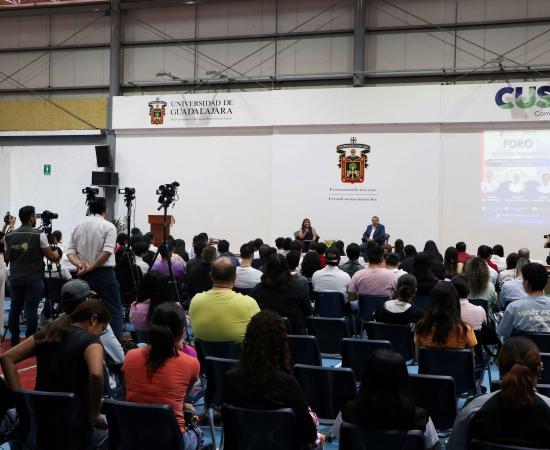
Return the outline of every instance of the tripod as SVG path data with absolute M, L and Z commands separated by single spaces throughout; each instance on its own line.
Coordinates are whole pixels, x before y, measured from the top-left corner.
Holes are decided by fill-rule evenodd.
M 156 261 L 160 251 L 160 246 L 164 246 L 164 248 L 168 249 L 167 236 L 167 230 L 168 226 L 167 215 L 167 210 L 170 205 L 173 201 L 173 197 L 168 196 L 164 197 L 158 210 L 163 209 L 163 239 L 152 261 Z M 177 282 L 174 275 L 173 271 L 171 258 L 167 257 L 167 262 L 169 274 L 169 284 L 172 288 L 175 294 L 175 297 L 180 305 L 182 304 Z M 187 327 L 184 326 L 187 343 L 190 344 L 190 339 Z M 153 266 L 151 265 L 149 272 Z
M 51 280 L 59 280 L 59 293 L 63 284 L 63 280 L 60 262 L 62 255 L 61 248 L 53 244 L 51 219 L 47 219 L 43 218 L 43 224 L 36 230 L 45 232 L 49 245 L 52 250 L 58 251 L 59 255 L 59 259 L 55 263 L 58 278 L 52 278 L 52 272 L 53 266 L 52 262 L 48 258 L 46 265 L 46 271 L 48 276 L 44 278 L 45 286 L 47 286 L 47 291 L 46 302 L 43 309 L 45 309 L 47 304 L 51 311 L 51 318 L 55 319 L 58 315 L 54 305 L 55 303 L 60 301 L 60 295 L 54 298 L 54 288 L 56 284 Z

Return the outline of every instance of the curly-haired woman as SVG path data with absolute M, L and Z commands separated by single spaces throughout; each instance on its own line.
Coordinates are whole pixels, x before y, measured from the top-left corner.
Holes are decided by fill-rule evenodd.
M 300 437 L 304 444 L 313 444 L 317 438 L 316 427 L 310 415 L 305 397 L 298 382 L 291 374 L 290 358 L 285 328 L 279 315 L 269 310 L 263 310 L 252 317 L 247 327 L 240 361 L 237 366 L 226 373 L 222 396 L 223 402 L 238 407 L 269 410 L 283 408 L 292 408 L 295 414 Z
M 487 301 L 489 305 L 496 305 L 498 298 L 493 284 L 491 283 L 490 278 L 489 269 L 486 262 L 481 257 L 476 257 L 467 261 L 464 267 L 464 274 L 468 281 L 470 291 L 469 298 L 474 299 L 483 299 Z

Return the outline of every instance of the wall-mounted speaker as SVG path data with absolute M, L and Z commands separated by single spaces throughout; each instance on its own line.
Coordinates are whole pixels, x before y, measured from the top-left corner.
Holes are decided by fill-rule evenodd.
M 92 171 L 92 178 L 91 185 L 98 186 L 118 186 L 119 182 L 118 172 L 102 172 Z
M 97 145 L 99 146 L 95 146 L 97 165 L 99 167 L 103 167 L 108 169 L 111 168 L 111 158 L 109 149 L 109 145 Z

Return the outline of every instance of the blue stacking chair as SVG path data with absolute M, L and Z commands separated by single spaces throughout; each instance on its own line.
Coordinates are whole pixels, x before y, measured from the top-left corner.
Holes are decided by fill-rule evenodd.
M 307 317 L 307 325 L 309 333 L 315 336 L 319 345 L 319 348 L 323 357 L 334 357 L 339 355 L 341 351 L 341 343 L 342 339 L 351 337 L 351 333 L 346 318 L 311 317 Z
M 391 450 L 395 449 L 404 450 L 424 450 L 424 436 L 421 431 L 415 430 L 406 432 L 388 431 L 373 431 L 351 424 L 343 422 L 340 429 L 340 437 L 339 450 Z
M 415 404 L 425 409 L 432 420 L 438 432 L 444 432 L 452 428 L 457 415 L 457 411 L 456 392 L 454 379 L 450 376 L 410 374 L 409 379 L 410 388 L 415 400 Z
M 378 307 L 388 300 L 390 300 L 388 296 L 373 295 L 359 294 L 358 299 L 359 314 L 359 318 L 361 321 L 363 323 L 374 320 L 374 315 Z
M 315 292 L 315 305 L 314 314 L 317 316 L 331 318 L 338 318 L 345 317 L 346 315 L 345 307 L 346 299 L 345 295 L 340 292 Z
M 536 332 L 518 332 L 517 335 L 523 336 L 528 338 L 532 340 L 538 347 L 540 352 L 545 353 L 550 353 L 550 333 Z
M 418 296 L 413 297 L 412 301 L 412 305 L 424 311 L 426 310 L 428 305 L 430 301 L 430 295 L 422 296 L 416 295 Z
M 413 336 L 411 329 L 408 325 L 404 325 L 388 324 L 380 322 L 366 322 L 365 327 L 366 327 L 367 335 L 369 339 L 390 341 L 394 350 L 401 354 L 405 361 L 414 360 L 415 358 L 415 350 Z
M 288 335 L 288 342 L 289 350 L 293 364 L 303 364 L 315 366 L 321 366 L 322 364 L 321 356 L 317 340 L 315 336 L 303 335 Z
M 342 345 L 342 367 L 347 367 L 353 370 L 357 381 L 362 380 L 364 371 L 368 360 L 373 352 L 379 349 L 391 349 L 391 343 L 386 340 L 371 340 L 348 338 L 344 338 L 341 343 Z
M 493 443 L 477 440 L 475 439 L 470 442 L 469 448 L 472 450 L 549 450 L 550 446 L 545 449 L 537 449 L 525 447 L 516 446 L 500 444 Z

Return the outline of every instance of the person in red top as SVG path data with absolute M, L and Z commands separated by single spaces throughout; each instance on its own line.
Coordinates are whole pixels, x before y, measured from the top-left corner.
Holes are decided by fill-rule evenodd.
M 485 260 L 488 266 L 498 273 L 499 270 L 496 264 L 491 261 L 491 257 L 493 253 L 492 248 L 486 245 L 481 245 L 478 249 L 477 256 Z
M 200 428 L 186 429 L 183 412 L 184 408 L 193 409 L 192 405 L 184 403 L 185 398 L 199 377 L 200 366 L 198 360 L 182 352 L 185 317 L 183 309 L 177 304 L 173 302 L 165 302 L 157 307 L 152 315 L 149 342 L 149 346 L 132 350 L 127 355 L 124 361 L 123 368 L 126 390 L 126 401 L 138 403 L 165 404 L 170 406 L 174 412 L 183 435 L 184 446 L 186 450 L 197 450 L 202 442 L 202 433 Z
M 467 261 L 473 257 L 473 256 L 467 253 L 466 250 L 466 245 L 463 241 L 456 243 L 455 247 L 458 253 L 458 263 L 462 263 L 463 264 Z

